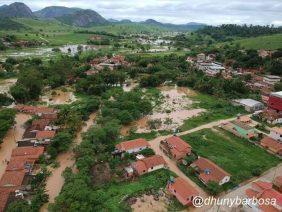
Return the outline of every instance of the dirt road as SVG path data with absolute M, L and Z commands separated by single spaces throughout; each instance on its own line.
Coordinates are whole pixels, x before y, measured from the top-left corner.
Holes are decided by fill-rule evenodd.
M 20 114 L 22 113 L 18 114 L 17 114 L 15 118 L 15 122 L 16 122 L 13 128 L 8 131 L 4 139 L 2 144 L 0 144 L 0 164 L 1 162 L 0 169 L 0 179 L 4 173 L 7 166 L 7 165 L 4 160 L 8 161 L 10 160 L 12 152 L 13 149 L 16 148 L 16 141 L 22 139 L 22 137 L 24 133 L 25 130 L 23 124 L 31 118 L 31 116 L 26 114 Z
M 73 147 L 68 151 L 59 155 L 56 160 L 60 165 L 59 167 L 54 169 L 50 167 L 50 171 L 52 172 L 51 176 L 47 178 L 46 185 L 46 192 L 49 196 L 49 203 L 54 203 L 55 199 L 59 194 L 64 184 L 64 179 L 62 175 L 63 171 L 68 167 L 75 169 L 75 160 L 73 150 L 74 145 L 79 145 L 82 141 L 82 134 L 87 131 L 92 125 L 93 127 L 93 121 L 94 121 L 96 117 L 96 113 L 94 113 L 90 115 L 89 120 L 84 123 L 84 125 L 81 130 L 77 135 L 76 139 L 74 141 Z M 48 203 L 42 207 L 40 211 L 49 211 L 47 210 L 48 206 Z

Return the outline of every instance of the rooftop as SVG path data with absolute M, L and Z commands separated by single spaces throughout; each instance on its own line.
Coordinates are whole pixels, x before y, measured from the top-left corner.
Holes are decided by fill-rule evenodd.
M 49 139 L 54 138 L 54 137 L 56 133 L 55 131 L 37 131 L 36 136 L 37 139 Z
M 12 155 L 11 155 L 12 157 L 19 156 L 29 156 L 29 159 L 38 159 L 44 152 L 44 147 L 18 147 L 12 151 Z
M 200 173 L 199 177 L 206 183 L 207 183 L 210 181 L 220 182 L 225 176 L 231 176 L 231 175 L 221 168 L 211 161 L 205 158 L 201 157 L 199 159 L 195 161 L 192 165 L 197 167 L 198 168 Z
M 150 146 L 148 142 L 144 139 L 142 138 L 138 138 L 140 139 L 137 139 L 129 141 L 125 141 L 120 143 L 116 145 L 116 148 L 121 151 L 125 151 L 133 149 L 135 149 L 143 147 L 148 147 Z
M 236 99 L 238 100 L 233 100 L 236 102 L 240 104 L 245 105 L 251 107 L 256 106 L 258 104 L 263 104 L 261 102 L 251 99 Z

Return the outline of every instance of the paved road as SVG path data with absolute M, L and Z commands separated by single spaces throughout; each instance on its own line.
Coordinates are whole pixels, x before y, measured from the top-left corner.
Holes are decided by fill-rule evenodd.
M 276 178 L 275 177 L 282 174 L 282 164 L 277 165 L 279 166 L 274 167 L 267 171 L 259 177 L 257 178 L 252 178 L 247 184 L 243 185 L 236 189 L 232 191 L 227 194 L 222 195 L 218 198 L 221 199 L 226 198 L 230 198 L 234 199 L 238 196 L 240 198 L 245 198 L 245 190 L 251 187 L 252 182 L 254 182 L 260 180 L 268 182 L 274 182 L 272 181 Z M 237 206 L 230 208 L 222 206 L 218 207 L 219 206 L 213 206 L 212 208 L 207 211 L 213 212 L 222 211 L 235 211 L 236 207 Z

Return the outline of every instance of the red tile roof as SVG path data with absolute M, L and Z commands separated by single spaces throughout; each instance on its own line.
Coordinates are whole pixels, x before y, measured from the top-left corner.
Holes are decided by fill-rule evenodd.
M 33 165 L 35 163 L 35 159 L 29 159 L 29 158 L 28 154 L 27 156 L 15 156 L 11 158 L 6 169 L 6 171 L 24 170 L 26 169 L 26 165 L 29 164 Z
M 259 184 L 262 185 L 267 185 L 265 186 L 259 186 L 258 188 L 258 182 L 256 182 L 252 183 L 252 188 L 250 188 L 245 191 L 246 195 L 250 198 L 263 199 L 269 198 L 270 199 L 276 199 L 276 205 L 260 205 L 260 209 L 263 211 L 272 212 L 277 212 L 281 211 L 278 209 L 282 207 L 282 194 L 279 192 L 271 188 L 269 188 L 269 183 L 265 182 L 259 181 Z
M 32 123 L 32 125 L 30 129 L 31 131 L 34 130 L 44 130 L 46 126 L 47 126 L 49 125 L 51 121 L 46 119 L 37 119 L 39 120 L 34 120 Z
M 185 205 L 190 202 L 187 201 L 188 196 L 189 197 L 194 197 L 199 195 L 199 192 L 191 185 L 186 181 L 183 179 L 179 177 L 175 178 L 174 182 L 168 184 L 168 189 L 169 189 L 171 193 L 173 193 L 180 202 L 184 205 Z
M 15 189 L 0 187 L 0 212 L 4 212 L 5 209 L 7 205 L 10 193 L 15 191 Z
M 261 141 L 260 143 L 261 145 L 262 146 L 269 149 L 273 152 L 277 154 L 278 154 L 282 155 L 282 143 L 279 142 L 267 136 L 265 136 Z
M 155 155 L 153 156 L 139 160 L 134 164 L 134 167 L 138 174 L 140 175 L 147 172 L 150 168 L 162 165 L 166 165 L 166 163 L 162 156 L 158 155 Z
M 50 139 L 54 138 L 54 137 L 56 133 L 55 131 L 37 131 L 36 134 L 36 138 L 39 139 Z
M 171 137 L 166 139 L 166 141 L 171 149 L 170 148 L 171 153 L 176 159 L 180 159 L 184 157 L 186 155 L 191 153 L 191 147 L 187 142 L 183 141 L 180 137 L 174 136 Z
M 201 157 L 193 163 L 192 166 L 196 166 L 199 170 L 200 174 L 199 173 L 199 178 L 202 180 L 207 184 L 209 181 L 213 181 L 218 183 L 226 176 L 231 176 L 231 175 L 221 168 L 211 161 L 205 158 Z
M 39 159 L 39 158 L 44 152 L 44 147 L 18 147 L 12 151 L 12 157 L 17 156 L 29 156 L 29 159 Z
M 140 139 L 137 139 L 129 141 L 125 141 L 120 143 L 116 145 L 116 149 L 117 149 L 121 151 L 126 151 L 139 148 L 146 147 L 150 147 L 149 143 L 144 139 L 142 138 L 138 138 Z
M 2 177 L 0 181 L 0 186 L 3 187 L 17 187 L 22 185 L 23 180 L 25 176 L 25 171 L 23 170 L 19 170 L 21 171 L 6 171 Z
M 48 114 L 42 114 L 41 118 L 44 119 L 51 120 L 49 121 L 54 121 L 58 118 L 58 114 L 56 113 L 52 113 Z

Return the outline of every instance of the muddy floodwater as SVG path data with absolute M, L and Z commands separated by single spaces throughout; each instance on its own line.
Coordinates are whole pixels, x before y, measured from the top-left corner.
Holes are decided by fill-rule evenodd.
M 81 130 L 77 135 L 72 146 L 69 151 L 66 152 L 59 155 L 56 160 L 59 164 L 59 167 L 55 168 L 48 167 L 48 168 L 51 172 L 51 176 L 48 177 L 46 183 L 46 192 L 49 196 L 49 203 L 54 203 L 55 199 L 59 194 L 64 184 L 64 179 L 62 175 L 63 171 L 68 167 L 72 168 L 75 172 L 76 169 L 75 164 L 75 160 L 73 150 L 74 145 L 79 145 L 82 141 L 82 134 L 88 130 L 93 124 L 96 117 L 96 113 L 94 113 L 90 115 L 89 120 L 85 122 Z M 40 211 L 47 211 L 48 205 L 49 204 L 45 204 L 41 209 Z
M 55 55 L 55 53 L 51 47 L 40 47 L 36 48 L 28 48 L 21 50 L 15 50 L 4 52 L 0 55 L 0 61 L 5 61 L 6 58 L 11 57 L 19 58 L 20 57 L 49 57 Z M 102 47 L 98 46 L 92 45 L 83 45 L 76 44 L 72 45 L 66 45 L 56 48 L 59 49 L 61 53 L 75 55 L 77 52 L 78 54 L 78 46 L 80 46 L 82 47 L 82 51 L 93 50 L 97 50 Z
M 40 101 L 44 102 L 48 105 L 57 105 L 66 104 L 70 104 L 76 101 L 77 100 L 71 88 L 67 88 L 63 89 L 54 89 L 47 92 L 42 96 L 41 95 Z
M 7 133 L 3 140 L 3 142 L 4 143 L 0 144 L 0 161 L 1 165 L 0 166 L 0 179 L 4 173 L 7 166 L 7 165 L 4 160 L 8 161 L 10 160 L 11 154 L 13 149 L 16 148 L 16 141 L 22 139 L 23 134 L 25 130 L 24 125 L 24 123 L 30 119 L 31 117 L 30 115 L 24 114 L 17 114 L 15 120 L 16 123 L 13 128 L 10 129 Z
M 156 130 L 173 130 L 183 125 L 184 121 L 190 118 L 197 116 L 206 110 L 199 108 L 196 109 L 192 107 L 193 102 L 190 97 L 197 94 L 191 90 L 187 88 L 174 86 L 164 86 L 159 88 L 163 97 L 162 99 L 162 103 L 158 106 L 153 109 L 153 113 L 129 125 L 122 128 L 121 133 L 123 135 L 127 135 L 131 128 L 135 128 L 137 133 L 146 133 L 151 131 L 148 123 L 156 121 L 159 123 Z

